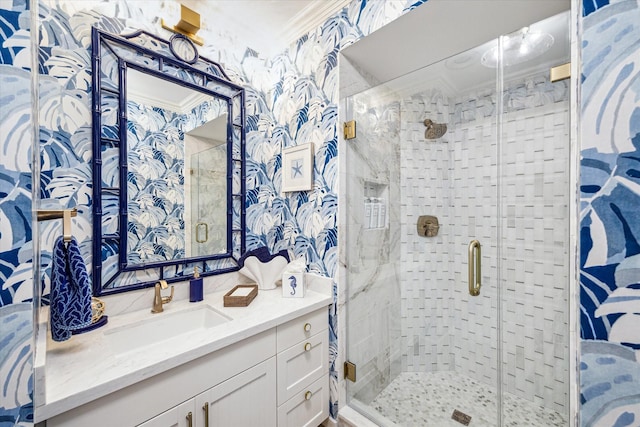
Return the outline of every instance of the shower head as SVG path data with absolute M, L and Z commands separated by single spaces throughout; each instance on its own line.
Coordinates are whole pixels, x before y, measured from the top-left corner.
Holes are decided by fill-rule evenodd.
M 427 139 L 436 139 L 442 137 L 446 133 L 447 129 L 447 124 L 437 124 L 433 122 L 433 121 L 429 119 L 424 119 L 424 125 L 426 126 L 425 137 Z

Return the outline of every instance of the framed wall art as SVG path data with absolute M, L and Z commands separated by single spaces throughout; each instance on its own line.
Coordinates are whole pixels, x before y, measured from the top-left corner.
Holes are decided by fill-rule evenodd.
M 312 190 L 313 186 L 314 152 L 313 143 L 308 143 L 283 149 L 282 154 L 282 191 L 285 192 Z

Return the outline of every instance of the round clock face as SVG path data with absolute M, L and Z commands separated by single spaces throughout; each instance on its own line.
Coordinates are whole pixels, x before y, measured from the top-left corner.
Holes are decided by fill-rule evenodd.
M 196 47 L 193 42 L 183 35 L 179 34 L 174 34 L 171 38 L 169 43 L 170 49 L 174 56 L 183 61 L 189 64 L 194 64 L 198 59 L 198 53 Z

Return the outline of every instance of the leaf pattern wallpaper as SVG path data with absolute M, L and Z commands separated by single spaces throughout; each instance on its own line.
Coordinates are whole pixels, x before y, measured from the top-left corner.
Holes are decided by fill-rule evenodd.
M 180 114 L 156 107 L 149 107 L 128 100 L 127 112 L 130 123 L 127 135 L 127 141 L 129 145 L 128 198 L 129 220 L 127 257 L 129 262 L 138 263 L 171 260 L 185 257 L 184 217 L 184 209 L 185 197 L 183 185 L 184 161 L 184 131 L 180 129 L 182 119 Z
M 128 198 L 129 223 L 128 234 L 128 261 L 134 264 L 179 259 L 186 257 L 185 214 L 186 197 L 184 185 L 185 150 L 185 134 L 226 112 L 226 104 L 214 101 L 207 101 L 193 108 L 188 115 L 160 108 L 143 105 L 128 100 L 127 110 L 129 125 L 127 133 L 127 141 L 129 145 Z M 118 169 L 115 162 L 110 162 L 111 167 L 102 173 L 108 176 L 116 176 Z M 117 205 L 105 215 L 113 217 L 113 224 L 118 219 Z
M 58 207 L 78 206 L 79 213 L 74 222 L 74 234 L 86 263 L 91 266 L 91 88 L 90 31 L 92 25 L 116 34 L 136 27 L 156 34 L 164 8 L 177 8 L 177 2 L 89 1 L 44 0 L 37 3 L 26 0 L 4 0 L 0 1 L 0 310 L 1 340 L 0 351 L 0 425 L 32 426 L 33 413 L 32 352 L 31 346 L 33 298 L 33 242 L 32 205 L 40 199 Z M 581 305 L 583 426 L 633 425 L 640 419 L 639 396 L 630 392 L 640 377 L 640 364 L 636 361 L 640 340 L 628 332 L 638 330 L 640 248 L 639 239 L 640 156 L 639 67 L 640 14 L 638 0 L 584 0 L 582 23 L 582 139 L 580 219 L 581 235 Z M 247 249 L 265 246 L 273 252 L 289 248 L 306 259 L 311 271 L 336 278 L 337 258 L 338 53 L 340 49 L 371 33 L 425 1 L 355 1 L 278 55 L 266 60 L 225 33 L 203 29 L 207 44 L 199 50 L 202 55 L 220 59 L 232 80 L 247 87 Z M 315 179 L 313 192 L 280 193 L 282 148 L 310 142 L 315 143 Z M 39 225 L 36 260 L 43 267 L 42 294 L 48 295 L 48 271 L 54 239 L 60 234 L 60 225 L 53 221 Z M 38 73 L 39 107 L 39 181 L 32 184 L 31 70 Z M 335 304 L 330 319 L 332 364 L 337 351 Z M 337 414 L 337 369 L 332 369 L 332 416 Z M 38 46 L 31 45 L 32 28 L 38 28 Z M 37 11 L 38 23 L 30 22 L 31 4 Z M 32 48 L 39 62 L 31 65 Z
M 582 53 L 582 95 L 580 185 L 580 295 L 581 347 L 580 379 L 581 426 L 624 426 L 640 424 L 640 291 L 640 1 L 627 0 L 615 2 L 601 1 L 599 10 L 594 12 L 596 2 L 584 1 Z
M 227 35 L 204 30 L 200 33 L 210 43 L 199 50 L 202 56 L 220 59 L 231 79 L 247 87 L 247 249 L 266 246 L 273 252 L 290 247 L 299 256 L 304 256 L 312 272 L 334 276 L 337 268 L 337 122 L 338 80 L 337 57 L 340 48 L 379 28 L 422 2 L 372 2 L 356 0 L 313 32 L 303 37 L 286 51 L 267 61 L 260 59 L 252 49 L 242 47 Z M 51 207 L 78 207 L 78 217 L 74 219 L 74 233 L 85 261 L 91 266 L 91 85 L 90 32 L 92 25 L 116 34 L 138 28 L 157 33 L 164 6 L 178 8 L 175 2 L 144 2 L 128 2 L 124 0 L 75 2 L 60 0 L 48 0 L 37 3 L 39 39 L 38 58 L 40 180 L 36 197 Z M 1 85 L 13 91 L 2 98 L 3 153 L 2 180 L 2 212 L 9 212 L 12 236 L 10 250 L 5 250 L 4 240 L 10 236 L 3 230 L 3 254 L 10 252 L 12 265 L 3 266 L 2 304 L 16 310 L 16 301 L 30 301 L 32 288 L 30 247 L 32 190 L 29 160 L 30 153 L 29 120 L 6 116 L 30 111 L 30 31 L 28 2 L 23 0 L 1 3 L 2 25 L 10 25 L 2 34 L 3 80 L 14 83 L 19 75 L 23 84 Z M 314 141 L 316 163 L 314 191 L 280 194 L 281 150 L 287 147 Z M 11 425 L 24 422 L 21 412 L 32 417 L 31 382 L 20 379 L 15 387 L 3 392 L 16 395 L 10 409 L 5 405 L 3 411 L 14 411 L 2 420 Z M 48 295 L 52 244 L 61 231 L 59 223 L 41 223 L 39 261 L 43 269 L 42 295 Z M 337 350 L 335 306 L 331 320 L 331 352 L 334 363 Z M 337 372 L 333 369 L 332 414 L 337 414 Z M 15 365 L 6 363 L 2 365 L 16 376 Z M 6 102 L 14 98 L 9 110 Z M 6 128 L 13 130 L 4 138 Z M 13 173 L 3 173 L 10 166 Z M 32 372 L 29 367 L 19 372 Z M 30 313 L 31 304 L 24 305 Z M 0 361 L 9 360 L 4 354 Z
M 29 2 L 14 0 L 0 2 L 0 383 L 0 426 L 33 426 L 33 350 L 31 345 L 33 337 L 33 248 L 32 209 L 33 193 L 31 161 L 33 133 L 32 129 L 30 33 L 30 13 Z

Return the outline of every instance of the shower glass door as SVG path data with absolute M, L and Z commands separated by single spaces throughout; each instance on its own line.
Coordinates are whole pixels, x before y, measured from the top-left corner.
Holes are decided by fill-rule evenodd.
M 191 256 L 200 256 L 210 254 L 225 253 L 226 247 L 226 171 L 220 169 L 220 165 L 224 165 L 226 161 L 226 145 L 220 144 L 191 155 L 190 164 L 190 177 L 191 225 Z
M 502 48 L 500 134 L 499 174 L 500 178 L 500 273 L 501 359 L 503 403 L 503 425 L 569 426 L 569 295 L 571 247 L 569 234 L 571 193 L 570 81 L 562 71 L 564 64 L 570 63 L 570 21 L 568 12 L 547 19 L 500 38 Z
M 503 425 L 568 426 L 568 313 L 569 99 L 569 81 L 549 82 L 549 67 L 569 61 L 568 13 L 530 26 L 528 34 L 552 32 L 556 46 L 535 58 L 501 67 L 522 32 L 506 36 L 347 98 L 347 111 L 357 124 L 357 137 L 343 143 L 346 167 L 347 222 L 344 228 L 346 277 L 347 359 L 356 365 L 356 382 L 347 381 L 347 403 L 379 425 L 420 426 L 459 426 L 470 419 L 471 425 L 491 427 Z
M 354 96 L 349 100 L 358 129 L 357 139 L 346 142 L 348 172 L 347 189 L 353 209 L 346 231 L 348 276 L 347 339 L 347 358 L 357 366 L 357 382 L 347 382 L 349 404 L 361 410 L 381 425 L 424 426 L 456 425 L 453 415 L 462 420 L 470 416 L 476 425 L 497 426 L 498 398 L 497 234 L 498 230 L 497 187 L 497 122 L 491 94 L 495 93 L 496 69 L 482 69 L 482 81 L 453 81 L 444 84 L 441 75 L 475 53 L 470 51 Z M 464 89 L 473 84 L 482 86 L 479 90 Z

